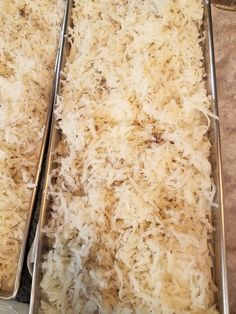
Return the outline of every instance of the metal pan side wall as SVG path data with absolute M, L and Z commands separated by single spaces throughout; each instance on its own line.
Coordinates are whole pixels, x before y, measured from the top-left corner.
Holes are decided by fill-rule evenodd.
M 41 268 L 42 256 L 47 249 L 47 247 L 44 234 L 43 234 L 42 230 L 46 224 L 49 217 L 49 207 L 50 201 L 47 197 L 48 192 L 48 187 L 53 160 L 53 155 L 54 149 L 59 140 L 60 137 L 58 129 L 56 129 L 54 115 L 52 112 L 52 119 L 50 129 L 50 135 L 49 140 L 48 153 L 46 163 L 46 169 L 44 181 L 43 192 L 40 211 L 38 226 L 38 232 L 36 242 L 36 250 L 33 273 L 32 282 L 31 294 L 30 301 L 31 299 L 29 313 L 38 313 L 40 302 L 41 297 L 40 284 L 42 276 L 41 272 Z M 65 63 L 66 53 L 68 48 L 67 35 L 67 30 L 70 23 L 70 19 L 72 7 L 72 0 L 66 0 L 66 5 L 61 33 L 61 38 L 59 52 L 58 57 L 58 61 L 55 78 L 56 77 L 54 92 L 54 98 L 53 109 L 56 104 L 56 100 L 57 96 L 60 92 L 60 85 L 61 71 Z
M 216 293 L 216 302 L 220 313 L 229 314 L 228 288 L 226 255 L 225 240 L 224 217 L 223 184 L 222 179 L 222 160 L 221 155 L 220 132 L 220 122 L 216 119 L 211 119 L 211 127 L 209 132 L 209 136 L 212 146 L 210 160 L 212 167 L 212 173 L 216 188 L 216 193 L 214 201 L 219 207 L 212 207 L 212 224 L 214 228 L 213 239 L 213 243 L 214 255 L 213 259 L 214 263 L 214 272 L 213 276 L 218 289 Z M 215 64 L 214 51 L 213 34 L 211 10 L 211 1 L 205 0 L 204 26 L 204 30 L 206 34 L 205 47 L 204 51 L 205 53 L 205 57 L 207 77 L 207 84 L 208 92 L 212 98 L 212 111 L 217 117 L 219 114 L 216 79 Z

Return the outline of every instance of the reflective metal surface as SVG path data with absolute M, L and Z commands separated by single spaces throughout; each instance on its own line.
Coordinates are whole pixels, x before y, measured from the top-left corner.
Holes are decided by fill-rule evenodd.
M 45 244 L 43 240 L 43 234 L 42 229 L 47 221 L 48 216 L 49 212 L 47 211 L 48 205 L 47 193 L 49 180 L 49 175 L 51 171 L 52 162 L 53 158 L 53 148 L 55 147 L 56 141 L 58 137 L 58 132 L 55 127 L 54 118 L 52 113 L 52 120 L 50 130 L 50 135 L 48 151 L 48 156 L 47 160 L 45 177 L 44 182 L 43 193 L 41 207 L 39 219 L 37 230 L 36 245 L 36 251 L 33 272 L 32 284 L 30 308 L 30 313 L 37 313 L 39 308 L 40 298 L 41 300 L 40 293 L 41 269 L 41 263 L 42 255 L 45 250 Z M 61 34 L 61 39 L 59 52 L 58 57 L 58 64 L 55 77 L 56 77 L 55 87 L 53 91 L 53 109 L 56 103 L 56 98 L 59 93 L 60 83 L 61 71 L 65 63 L 65 59 L 67 54 L 68 45 L 67 36 L 67 30 L 70 22 L 70 18 L 72 6 L 72 0 L 66 0 L 66 5 Z
M 211 129 L 209 134 L 212 145 L 211 159 L 213 179 L 216 185 L 216 194 L 214 202 L 218 204 L 218 207 L 212 207 L 212 223 L 215 228 L 213 246 L 215 255 L 214 256 L 214 277 L 218 290 L 216 294 L 216 302 L 220 313 L 225 314 L 229 314 L 228 288 L 227 275 L 226 250 L 225 245 L 224 215 L 223 187 L 222 178 L 222 163 L 220 137 L 220 127 L 219 120 L 215 119 L 211 121 Z M 206 69 L 208 77 L 207 84 L 208 82 L 208 91 L 210 95 L 212 95 L 212 112 L 218 116 L 219 115 L 216 80 L 214 50 L 213 35 L 211 9 L 211 1 L 205 0 L 205 18 L 206 44 L 205 56 L 206 64 Z

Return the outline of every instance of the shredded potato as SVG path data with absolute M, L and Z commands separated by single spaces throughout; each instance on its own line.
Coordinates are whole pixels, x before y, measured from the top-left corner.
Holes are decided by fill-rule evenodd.
M 213 297 L 215 289 L 211 274 L 212 264 L 208 243 L 212 235 L 212 227 L 208 219 L 214 195 L 214 184 L 211 178 L 211 166 L 209 162 L 210 145 L 207 135 L 211 113 L 205 84 L 200 32 L 203 13 L 202 0 L 121 0 L 75 0 L 72 14 L 73 24 L 69 38 L 71 46 L 65 69 L 66 74 L 56 113 L 58 124 L 64 136 L 57 149 L 56 168 L 53 172 L 50 193 L 52 200 L 52 214 L 45 231 L 51 248 L 44 256 L 43 266 L 41 313 L 102 313 L 107 314 L 152 313 L 159 314 L 216 313 Z
M 59 29 L 63 11 L 63 1 L 49 0 L 36 1 L 22 0 L 0 0 L 0 216 L 0 236 L 1 240 L 0 253 L 0 289 L 9 290 L 13 288 L 17 263 L 31 198 L 34 177 L 38 159 L 51 87 Z

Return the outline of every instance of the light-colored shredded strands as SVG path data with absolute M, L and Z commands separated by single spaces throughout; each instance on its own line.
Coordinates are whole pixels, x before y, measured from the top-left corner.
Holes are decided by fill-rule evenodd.
M 1 241 L 0 250 L 0 289 L 11 290 L 13 286 L 21 242 L 25 228 L 25 223 L 27 218 L 39 153 L 43 132 L 52 83 L 54 65 L 60 25 L 63 11 L 63 0 L 42 0 L 38 1 L 24 0 L 0 0 L 0 217 L 0 237 Z
M 203 13 L 200 0 L 113 0 L 76 0 L 73 12 L 73 27 L 70 31 L 71 49 L 65 70 L 66 74 L 62 94 L 58 101 L 57 118 L 64 137 L 57 150 L 57 168 L 51 175 L 58 180 L 51 185 L 52 207 L 52 216 L 45 230 L 52 247 L 44 257 L 43 268 L 41 312 L 74 314 L 97 313 L 115 314 L 148 313 L 159 314 L 216 313 L 213 298 L 215 287 L 211 276 L 212 262 L 209 251 L 208 241 L 212 233 L 212 227 L 207 218 L 214 195 L 214 185 L 211 178 L 211 167 L 208 160 L 210 148 L 207 132 L 209 126 L 210 104 L 204 81 L 203 54 L 199 36 Z

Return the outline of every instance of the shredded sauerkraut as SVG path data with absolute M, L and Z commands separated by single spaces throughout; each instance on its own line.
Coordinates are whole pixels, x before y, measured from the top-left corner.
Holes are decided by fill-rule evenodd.
M 42 137 L 50 94 L 60 24 L 64 6 L 62 0 L 42 0 L 38 1 L 22 0 L 0 0 L 0 217 L 0 237 L 1 241 L 0 250 L 0 289 L 11 290 L 14 282 L 17 263 L 29 207 Z
M 212 226 L 208 219 L 214 195 L 214 184 L 211 178 L 211 166 L 209 162 L 210 144 L 207 135 L 211 113 L 204 79 L 203 54 L 201 47 L 202 38 L 199 34 L 203 15 L 202 1 L 198 0 L 96 0 L 74 0 L 73 23 L 69 38 L 71 46 L 65 69 L 66 74 L 56 113 L 58 125 L 62 131 L 63 137 L 57 149 L 56 167 L 53 171 L 50 192 L 52 199 L 52 214 L 45 231 L 51 248 L 45 256 L 42 266 L 43 270 L 41 312 L 77 314 L 91 313 L 144 314 L 216 313 L 213 297 L 215 289 L 211 274 L 212 264 L 208 241 L 212 235 Z

